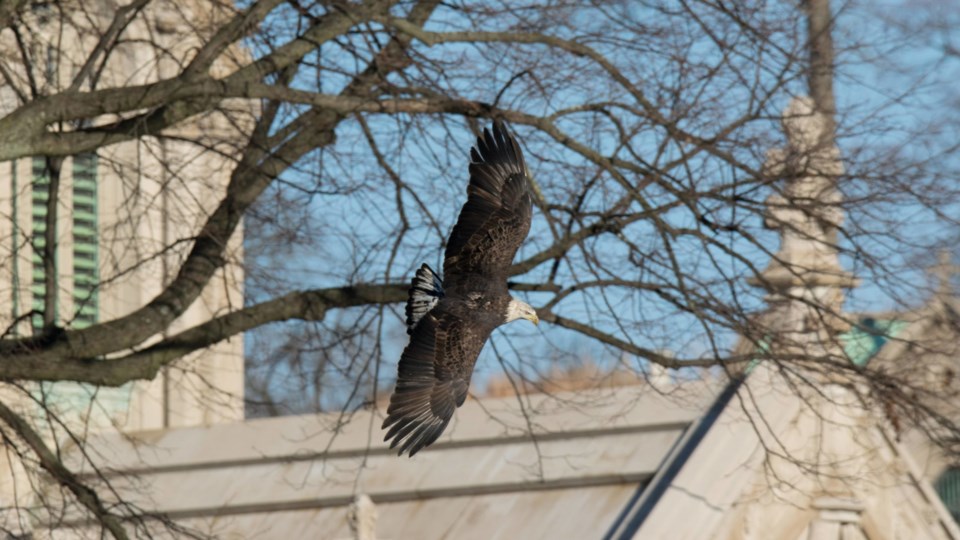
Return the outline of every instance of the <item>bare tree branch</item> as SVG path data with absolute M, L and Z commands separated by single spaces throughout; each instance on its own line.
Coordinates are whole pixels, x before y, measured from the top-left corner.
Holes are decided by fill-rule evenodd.
M 55 453 L 49 449 L 43 439 L 31 426 L 28 422 L 2 402 L 0 402 L 0 419 L 5 423 L 29 446 L 36 456 L 43 470 L 74 495 L 79 503 L 83 505 L 112 536 L 118 540 L 130 538 L 120 522 L 119 517 L 111 513 L 101 500 L 97 492 L 82 482 L 78 476 L 69 470 Z

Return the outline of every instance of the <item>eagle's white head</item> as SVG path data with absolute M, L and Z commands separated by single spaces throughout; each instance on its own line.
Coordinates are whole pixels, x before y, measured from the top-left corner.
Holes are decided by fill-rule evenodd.
M 505 322 L 509 322 L 520 319 L 526 319 L 536 324 L 540 323 L 535 309 L 527 303 L 511 297 L 510 303 L 508 303 Z

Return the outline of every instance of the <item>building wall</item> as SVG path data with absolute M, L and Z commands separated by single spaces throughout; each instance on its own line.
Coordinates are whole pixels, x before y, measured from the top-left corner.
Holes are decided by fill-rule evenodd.
M 96 319 L 101 322 L 124 316 L 148 302 L 172 280 L 191 246 L 191 241 L 224 193 L 239 148 L 255 111 L 252 105 L 232 103 L 230 113 L 210 113 L 169 133 L 192 141 L 149 138 L 117 144 L 98 150 L 96 169 L 97 269 L 98 277 Z M 37 388 L 74 420 L 98 427 L 112 424 L 129 431 L 239 421 L 243 415 L 243 336 L 236 337 L 181 359 L 152 381 L 132 383 L 116 389 L 99 389 L 65 382 Z M 173 76 L 198 48 L 211 23 L 218 18 L 216 2 L 179 1 L 151 4 L 153 10 L 132 24 L 125 35 L 128 40 L 112 52 L 99 87 L 141 84 Z M 32 286 L 34 247 L 29 243 L 34 228 L 32 158 L 0 164 L 0 326 L 26 336 L 32 331 L 29 319 L 13 325 L 15 320 L 28 312 L 39 290 Z M 63 25 L 49 7 L 34 8 L 27 17 L 33 31 L 26 38 L 35 80 L 42 82 L 41 94 L 68 87 L 99 37 L 93 27 L 107 28 L 116 9 L 111 1 L 82 2 L 64 12 L 72 18 Z M 58 323 L 75 329 L 87 323 L 76 319 L 74 240 L 73 159 L 64 162 L 59 193 L 58 246 Z M 242 234 L 239 230 L 228 246 L 228 263 L 213 279 L 193 306 L 167 330 L 171 335 L 243 305 Z M 12 69 L 21 93 L 28 78 L 10 32 L 0 35 L 0 55 Z M 18 99 L 8 82 L 0 81 L 0 114 L 10 111 Z M 231 68 L 226 64 L 214 66 L 217 71 Z

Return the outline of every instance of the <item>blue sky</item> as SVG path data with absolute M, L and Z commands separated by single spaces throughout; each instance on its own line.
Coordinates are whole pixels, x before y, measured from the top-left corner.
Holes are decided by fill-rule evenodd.
M 249 280 L 248 303 L 277 290 L 405 280 L 422 261 L 440 269 L 442 239 L 448 232 L 465 197 L 467 151 L 474 139 L 463 120 L 453 120 L 448 130 L 425 119 L 370 117 L 370 128 L 391 168 L 412 186 L 434 216 L 423 215 L 410 193 L 401 193 L 410 230 L 394 254 L 393 235 L 402 222 L 393 207 L 396 193 L 370 152 L 362 131 L 356 121 L 346 121 L 337 129 L 338 143 L 331 151 L 315 152 L 265 198 L 285 203 L 284 228 L 292 234 L 290 241 L 270 244 L 269 256 L 255 262 L 270 279 Z M 851 200 L 892 186 L 890 179 L 874 180 L 870 174 L 904 165 L 903 181 L 916 176 L 918 189 L 955 171 L 956 111 L 938 109 L 957 74 L 957 61 L 942 61 L 935 36 L 906 36 L 889 28 L 920 16 L 904 3 L 838 3 L 838 73 L 836 85 L 843 149 L 851 176 L 842 189 Z M 918 268 L 933 246 L 957 235 L 915 197 L 892 196 L 882 204 L 852 205 L 848 224 L 857 243 L 884 263 L 885 275 L 858 258 L 845 257 L 843 263 L 865 280 L 849 297 L 849 311 L 882 311 L 920 300 L 915 286 L 926 278 Z M 774 47 L 745 43 L 742 50 L 759 55 L 721 60 L 711 39 L 695 39 L 673 51 L 668 44 L 701 31 L 692 20 L 679 15 L 664 42 L 650 42 L 683 57 L 650 53 L 637 65 L 637 49 L 622 49 L 612 42 L 593 44 L 638 78 L 676 79 L 706 97 L 689 101 L 696 106 L 731 104 L 727 109 L 711 110 L 710 122 L 737 116 L 737 99 L 750 99 L 738 76 L 751 71 L 759 80 L 775 80 L 776 68 L 787 62 Z M 652 349 L 670 349 L 686 357 L 710 353 L 708 334 L 691 315 L 670 312 L 661 300 L 648 294 L 614 291 L 605 297 L 584 294 L 556 308 L 567 316 L 599 318 L 600 325 Z M 476 70 L 441 82 L 460 95 L 491 102 L 499 93 L 502 107 L 540 114 L 585 102 L 610 91 L 604 80 L 585 76 L 558 82 L 548 99 L 531 97 L 524 78 L 500 93 L 515 70 L 510 62 L 491 61 L 472 46 L 420 50 L 438 62 L 454 56 L 477 65 Z M 515 324 L 499 330 L 479 362 L 474 383 L 503 370 L 499 361 L 527 373 L 588 356 L 607 364 L 618 354 L 563 329 Z M 335 369 L 329 384 L 341 384 L 362 369 L 377 370 L 382 381 L 390 380 L 406 337 L 402 329 L 402 305 L 386 307 L 382 321 L 377 310 L 333 312 L 322 326 L 308 331 L 319 343 L 345 328 L 363 330 L 371 335 L 358 338 L 354 350 L 342 349 L 329 359 Z M 590 164 L 525 126 L 517 126 L 535 176 L 550 202 L 566 202 L 568 179 L 590 175 Z M 722 278 L 740 279 L 746 269 L 733 258 L 694 242 L 676 242 L 684 270 L 720 296 L 733 294 L 748 311 L 762 307 L 762 294 L 743 285 L 725 292 Z M 763 150 L 780 143 L 775 117 L 792 95 L 805 91 L 799 78 L 781 88 L 766 107 L 770 117 L 756 119 L 737 134 L 751 143 L 730 149 L 741 159 L 759 168 Z M 742 175 L 707 156 L 694 158 L 675 180 L 681 187 L 685 181 L 728 182 Z M 786 46 L 803 28 L 781 15 L 794 8 L 771 3 L 763 16 Z M 717 217 L 742 221 L 767 249 L 776 249 L 776 235 L 760 227 L 759 215 L 742 215 L 717 204 Z M 644 159 L 666 161 L 680 149 L 673 145 L 656 157 L 663 134 L 653 128 L 635 135 Z M 248 350 L 277 342 L 288 329 L 307 331 L 302 324 L 286 324 L 249 333 Z M 539 214 L 518 260 L 543 248 L 551 241 L 546 222 Z M 303 87 L 335 92 L 345 79 L 326 71 L 318 76 L 303 75 Z M 762 267 L 769 257 L 731 232 L 726 244 Z M 649 223 L 640 222 L 627 231 L 642 246 L 655 251 L 658 242 Z M 586 143 L 604 154 L 616 149 L 609 126 L 601 126 Z M 354 60 L 338 45 L 324 47 L 322 60 L 350 70 Z M 650 20 L 650 11 L 628 9 L 620 14 L 625 32 Z M 698 114 L 685 116 L 681 127 L 706 134 L 715 128 Z M 590 274 L 582 261 L 561 270 L 560 283 Z M 602 209 L 616 191 L 593 190 L 586 207 Z M 680 207 L 663 215 L 674 226 L 697 226 Z M 622 244 L 610 243 L 594 246 L 609 259 L 627 257 Z M 574 115 L 557 124 L 572 134 L 583 128 L 585 119 Z M 716 327 L 710 332 L 723 348 L 733 343 L 734 335 Z M 644 193 L 655 203 L 669 200 L 670 194 L 651 185 Z M 640 266 L 623 270 L 643 279 L 664 269 Z M 440 14 L 436 28 L 464 25 L 448 12 Z M 712 79 L 689 81 L 704 66 L 718 67 Z M 593 21 L 575 14 L 572 18 L 586 33 Z M 546 294 L 529 294 L 525 299 L 537 306 L 546 300 Z M 544 279 L 547 264 L 521 280 Z M 611 311 L 634 326 L 617 329 Z M 944 205 L 947 216 L 957 216 L 955 206 Z M 571 59 L 571 73 L 584 68 Z M 533 46 L 522 54 L 543 54 Z M 905 165 L 924 161 L 924 168 Z

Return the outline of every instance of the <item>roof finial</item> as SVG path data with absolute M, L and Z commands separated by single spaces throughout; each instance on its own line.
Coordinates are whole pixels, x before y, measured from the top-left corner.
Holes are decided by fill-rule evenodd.
M 927 273 L 932 277 L 936 285 L 935 296 L 939 298 L 947 298 L 953 296 L 954 292 L 951 281 L 954 275 L 960 272 L 960 265 L 956 265 L 952 263 L 952 255 L 949 249 L 944 248 L 939 251 L 937 263 L 927 269 Z
M 352 531 L 354 540 L 376 540 L 376 531 L 377 509 L 371 498 L 365 494 L 358 494 L 350 505 L 347 518 Z

